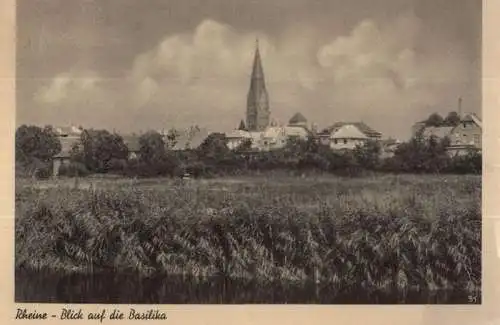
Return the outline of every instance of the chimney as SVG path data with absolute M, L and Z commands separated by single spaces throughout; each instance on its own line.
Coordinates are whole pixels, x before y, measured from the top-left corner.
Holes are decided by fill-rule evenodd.
M 461 120 L 463 118 L 462 107 L 462 99 L 463 98 L 459 97 L 458 102 L 458 114 Z

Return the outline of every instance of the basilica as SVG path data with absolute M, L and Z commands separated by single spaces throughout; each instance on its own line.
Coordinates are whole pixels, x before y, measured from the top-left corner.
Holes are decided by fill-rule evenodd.
M 287 125 L 280 125 L 276 122 L 271 120 L 271 116 L 269 102 L 269 96 L 266 88 L 265 79 L 258 43 L 257 41 L 254 58 L 249 90 L 247 98 L 246 123 L 242 120 L 238 128 L 226 134 L 227 144 L 230 149 L 234 149 L 246 141 L 250 140 L 253 148 L 259 150 L 267 150 L 278 149 L 284 147 L 288 139 L 293 138 L 306 139 L 311 136 L 315 126 L 309 126 L 305 117 L 300 113 L 296 113 L 289 121 Z

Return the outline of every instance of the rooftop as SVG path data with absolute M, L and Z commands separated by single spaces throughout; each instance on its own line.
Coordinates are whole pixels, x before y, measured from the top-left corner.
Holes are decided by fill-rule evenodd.
M 290 120 L 289 119 L 289 124 L 291 125 L 296 124 L 307 123 L 307 119 L 299 112 L 295 114 L 294 114 Z
M 335 132 L 341 128 L 342 127 L 348 125 L 352 125 L 359 129 L 362 132 L 367 136 L 370 137 L 380 137 L 382 133 L 375 131 L 375 130 L 371 128 L 363 122 L 338 122 L 326 128 L 320 133 L 325 134 L 331 134 Z

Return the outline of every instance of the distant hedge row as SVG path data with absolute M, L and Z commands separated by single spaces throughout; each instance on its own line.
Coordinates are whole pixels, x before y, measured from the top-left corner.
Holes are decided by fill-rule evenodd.
M 149 160 L 141 157 L 128 160 L 110 160 L 107 171 L 131 177 L 181 176 L 188 173 L 191 177 L 213 177 L 233 175 L 246 175 L 265 172 L 277 171 L 299 175 L 310 173 L 330 173 L 342 176 L 358 176 L 368 172 L 391 173 L 442 173 L 465 174 L 480 174 L 482 169 L 482 158 L 480 153 L 472 152 L 466 155 L 451 157 L 446 153 L 446 144 L 439 142 L 434 139 L 413 139 L 407 143 L 404 143 L 395 151 L 393 157 L 381 158 L 381 148 L 377 143 L 373 142 L 349 151 L 334 151 L 325 146 L 310 141 L 306 142 L 297 141 L 289 144 L 283 149 L 266 152 L 254 152 L 237 149 L 232 151 L 223 145 L 205 142 L 198 150 L 180 151 L 166 151 L 160 156 Z M 76 161 L 61 169 L 60 174 L 70 176 L 85 176 L 93 171 L 83 163 Z
M 439 140 L 435 138 L 425 138 L 419 135 L 398 146 L 392 156 L 383 158 L 380 142 L 369 142 L 352 150 L 335 151 L 313 139 L 307 140 L 289 140 L 284 148 L 266 152 L 253 152 L 249 142 L 245 142 L 233 150 L 229 150 L 224 134 L 214 133 L 207 137 L 199 147 L 193 150 L 174 151 L 170 149 L 175 142 L 175 137 L 165 137 L 154 131 L 143 134 L 139 139 L 138 158 L 129 159 L 128 149 L 122 137 L 104 130 L 85 130 L 82 134 L 79 142 L 72 147 L 70 164 L 61 166 L 60 176 L 81 176 L 110 173 L 133 177 L 182 176 L 187 173 L 194 177 L 209 177 L 260 173 L 272 171 L 280 171 L 293 174 L 301 174 L 315 172 L 354 176 L 369 172 L 400 173 L 435 173 L 480 174 L 482 169 L 482 158 L 480 152 L 472 152 L 464 156 L 450 157 L 446 150 L 449 144 L 448 140 Z M 51 157 L 61 149 L 59 141 L 49 127 L 44 129 L 21 126 L 16 133 L 16 174 L 44 178 L 52 176 L 52 162 Z

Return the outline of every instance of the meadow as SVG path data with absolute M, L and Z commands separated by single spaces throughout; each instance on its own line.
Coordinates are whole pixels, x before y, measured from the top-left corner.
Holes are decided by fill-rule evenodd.
M 393 292 L 455 290 L 478 291 L 481 285 L 481 176 L 427 175 L 383 175 L 374 177 L 344 178 L 331 176 L 222 178 L 206 180 L 143 179 L 66 179 L 40 181 L 18 180 L 16 184 L 16 270 L 88 275 L 109 272 L 121 274 L 137 274 L 147 279 L 161 275 L 203 280 L 215 277 L 238 280 L 244 279 L 264 283 L 299 283 L 311 282 L 328 286 L 342 293 L 361 288 L 367 292 Z

